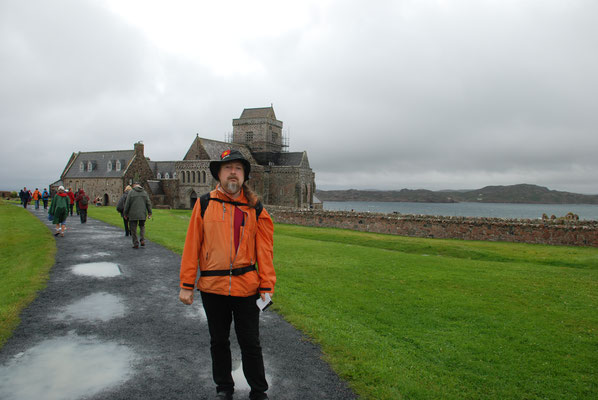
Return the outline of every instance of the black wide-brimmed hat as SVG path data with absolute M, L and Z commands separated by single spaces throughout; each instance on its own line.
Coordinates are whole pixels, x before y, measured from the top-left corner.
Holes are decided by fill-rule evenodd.
M 233 161 L 239 161 L 243 164 L 244 168 L 244 181 L 248 181 L 251 168 L 249 161 L 245 159 L 241 152 L 234 150 L 230 149 L 224 151 L 221 155 L 219 160 L 211 161 L 209 167 L 212 175 L 214 179 L 219 180 L 218 174 L 221 166 L 226 163 Z

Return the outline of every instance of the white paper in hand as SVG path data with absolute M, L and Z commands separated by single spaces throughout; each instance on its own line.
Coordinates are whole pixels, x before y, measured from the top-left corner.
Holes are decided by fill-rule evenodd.
M 256 301 L 256 303 L 260 310 L 263 311 L 269 306 L 273 303 L 272 302 L 271 297 L 269 293 L 266 293 L 265 296 L 265 300 L 262 300 L 261 295 Z

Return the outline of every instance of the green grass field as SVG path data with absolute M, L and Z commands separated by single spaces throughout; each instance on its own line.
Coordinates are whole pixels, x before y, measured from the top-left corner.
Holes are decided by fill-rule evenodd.
M 328 363 L 365 399 L 598 399 L 598 249 L 504 243 L 424 239 L 275 224 L 275 263 L 278 278 L 274 309 L 321 346 Z M 191 211 L 155 210 L 153 220 L 147 223 L 147 237 L 180 253 Z M 90 207 L 89 215 L 121 227 L 122 221 L 113 207 Z
M 0 344 L 1 348 L 19 322 L 19 313 L 35 298 L 36 292 L 45 287 L 48 276 L 48 272 L 54 263 L 54 259 L 56 252 L 55 242 L 51 233 L 39 220 L 23 208 L 13 206 L 19 202 L 9 203 L 0 199 Z

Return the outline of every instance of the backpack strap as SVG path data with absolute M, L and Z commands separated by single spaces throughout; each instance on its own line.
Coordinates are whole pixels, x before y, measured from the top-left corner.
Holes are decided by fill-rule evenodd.
M 201 216 L 202 219 L 209 204 L 209 201 L 213 200 L 218 202 L 223 203 L 231 204 L 237 206 L 246 206 L 251 207 L 249 204 L 245 203 L 223 200 L 218 198 L 214 198 L 210 197 L 210 193 L 209 192 L 199 197 L 200 199 Z M 259 200 L 255 205 L 256 215 L 256 220 L 258 219 L 263 209 L 263 204 Z
M 202 219 L 203 219 L 205 212 L 209 203 L 210 197 L 210 193 L 208 192 L 201 196 L 200 197 L 200 201 L 201 215 Z

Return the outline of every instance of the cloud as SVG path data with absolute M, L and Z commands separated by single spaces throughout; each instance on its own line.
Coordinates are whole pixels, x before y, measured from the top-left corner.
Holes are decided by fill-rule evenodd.
M 83 1 L 7 1 L 0 4 L 0 121 L 3 134 L 11 139 L 2 151 L 2 171 L 24 158 L 43 159 L 44 171 L 35 163 L 22 165 L 18 172 L 4 173 L 1 181 L 6 188 L 18 187 L 37 178 L 42 182 L 56 181 L 72 151 L 127 149 L 137 140 L 145 141 L 146 154 L 155 160 L 181 159 L 196 134 L 222 141 L 244 108 L 273 105 L 291 141 L 291 151 L 307 151 L 319 188 L 467 188 L 496 184 L 537 183 L 554 189 L 598 193 L 596 150 L 598 118 L 594 93 L 598 83 L 597 29 L 592 17 L 598 13 L 598 3 L 589 0 L 555 1 L 419 1 L 343 2 L 334 0 L 306 2 L 256 1 L 250 7 L 243 2 L 209 5 L 193 2 Z

